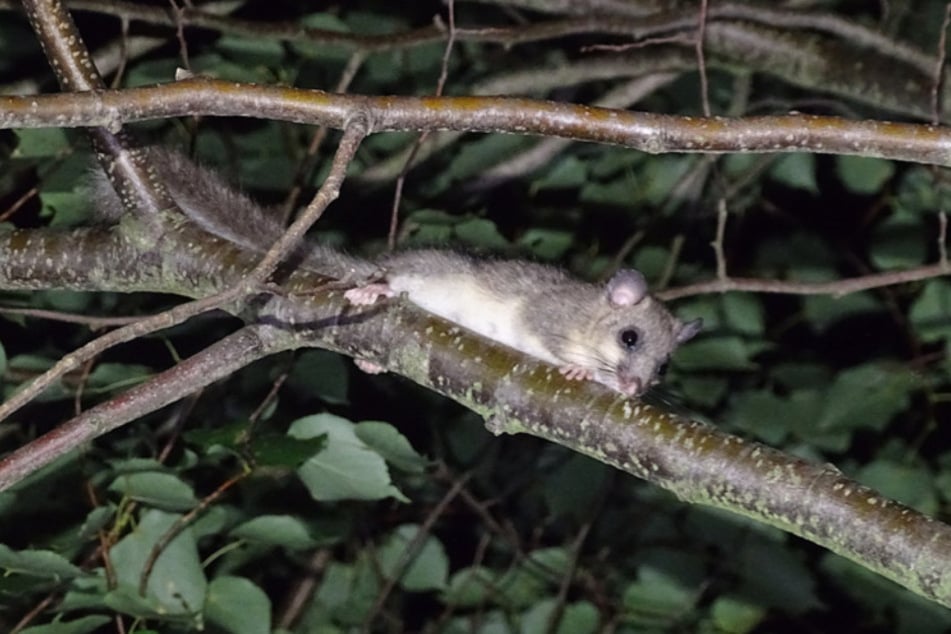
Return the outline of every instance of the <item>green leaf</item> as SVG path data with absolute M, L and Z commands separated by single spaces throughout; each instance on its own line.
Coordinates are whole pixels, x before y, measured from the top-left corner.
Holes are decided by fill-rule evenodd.
M 536 259 L 544 261 L 555 261 L 564 257 L 574 242 L 574 236 L 572 232 L 542 228 L 530 228 L 521 235 L 518 240 L 518 245 L 530 251 Z
M 307 524 L 298 518 L 290 515 L 262 515 L 254 518 L 236 527 L 230 531 L 230 535 L 243 539 L 264 544 L 283 547 L 292 550 L 303 550 L 315 547 L 319 543 L 311 534 Z
M 824 431 L 867 429 L 882 430 L 892 417 L 908 408 L 910 401 L 910 392 L 917 384 L 915 377 L 901 366 L 881 363 L 870 363 L 845 370 L 837 376 L 823 399 L 825 406 L 815 424 L 816 429 Z
M 710 609 L 711 617 L 717 631 L 723 634 L 747 634 L 756 628 L 764 619 L 767 613 L 767 609 L 744 598 L 729 595 L 725 595 L 716 599 Z
M 268 38 L 236 36 L 231 36 L 224 34 L 216 41 L 216 47 L 233 61 L 244 62 L 250 67 L 264 68 L 278 66 L 285 62 L 285 50 L 283 42 Z
M 354 426 L 354 431 L 357 437 L 369 447 L 385 458 L 387 462 L 401 470 L 410 473 L 423 473 L 430 463 L 414 450 L 405 436 L 389 423 L 374 421 L 364 421 Z
M 110 523 L 114 517 L 116 509 L 111 503 L 110 505 L 100 506 L 93 509 L 88 513 L 79 533 L 81 538 L 88 539 L 93 537 Z
M 154 472 L 141 472 L 119 475 L 110 486 L 108 490 L 118 492 L 144 504 L 157 508 L 170 511 L 182 511 L 189 510 L 197 505 L 198 501 L 191 486 L 176 476 L 168 473 Z
M 461 569 L 452 575 L 446 588 L 441 596 L 441 600 L 448 605 L 460 608 L 469 608 L 486 604 L 493 600 L 496 593 L 497 581 L 497 576 L 495 572 L 482 566 L 474 566 Z
M 816 330 L 821 332 L 838 322 L 844 319 L 858 315 L 874 313 L 882 310 L 882 304 L 876 295 L 868 291 L 863 291 L 839 297 L 824 295 L 815 295 L 803 297 L 803 307 L 805 317 Z
M 431 535 L 424 536 L 422 545 L 413 550 L 416 554 L 406 563 L 408 549 L 419 534 L 419 525 L 403 525 L 394 530 L 378 550 L 377 554 L 381 572 L 386 578 L 391 579 L 399 573 L 399 586 L 408 591 L 443 590 L 447 585 L 449 563 L 448 558 L 441 543 Z
M 575 603 L 570 603 L 564 606 L 558 622 L 558 627 L 554 631 L 560 634 L 585 634 L 603 631 L 599 626 L 600 620 L 600 613 L 596 607 L 587 601 Z M 522 616 L 520 632 L 526 634 L 548 631 L 550 620 L 557 606 L 556 599 L 548 598 L 540 601 L 526 610 Z
M 775 446 L 781 444 L 790 432 L 790 419 L 791 410 L 787 409 L 788 399 L 784 399 L 765 391 L 746 391 L 738 393 L 735 397 L 732 406 L 732 412 L 727 418 L 736 429 L 752 434 L 767 444 Z M 812 413 L 819 408 L 815 406 Z
M 70 621 L 59 621 L 49 624 L 30 627 L 21 630 L 21 634 L 91 634 L 101 627 L 113 620 L 110 617 L 102 615 L 91 615 Z
M 487 135 L 472 142 L 465 144 L 448 166 L 448 173 L 454 181 L 462 181 L 472 179 L 488 169 L 497 165 L 501 157 L 512 157 L 527 147 L 532 141 L 526 138 L 515 135 Z
M 588 180 L 588 163 L 581 160 L 576 156 L 569 154 L 556 159 L 544 172 L 540 177 L 531 182 L 531 191 L 533 195 L 549 189 L 575 189 L 581 186 Z
M 934 476 L 928 469 L 920 465 L 898 464 L 884 459 L 880 459 L 866 465 L 856 474 L 856 479 L 870 487 L 923 513 L 933 515 L 939 511 L 939 505 Z
M 870 195 L 879 192 L 888 180 L 892 178 L 896 167 L 893 162 L 878 158 L 840 155 L 835 157 L 836 169 L 840 179 L 847 188 L 857 194 Z
M 679 348 L 675 357 L 675 362 L 678 368 L 688 370 L 738 370 L 742 371 L 756 369 L 757 364 L 750 358 L 765 347 L 767 343 L 753 343 L 736 336 L 720 336 L 718 337 L 705 337 L 688 342 Z
M 289 42 L 289 46 L 302 56 L 318 60 L 329 61 L 346 61 L 352 54 L 343 47 L 330 45 L 321 41 L 315 42 L 304 39 L 294 39 Z M 303 17 L 298 20 L 302 27 L 324 30 L 339 33 L 346 33 L 350 30 L 346 23 L 336 15 L 329 13 L 314 13 Z
M 0 568 L 8 574 L 17 574 L 50 579 L 57 581 L 67 580 L 84 574 L 82 570 L 58 553 L 47 550 L 27 550 L 15 551 L 0 543 Z
M 722 296 L 722 314 L 724 323 L 735 333 L 752 336 L 761 336 L 765 328 L 765 322 L 762 302 L 753 294 L 729 293 Z
M 562 574 L 566 574 L 570 559 L 563 548 L 542 548 L 534 551 L 499 578 L 495 589 L 498 594 L 496 600 L 511 608 L 527 607 L 534 603 L 542 596 L 555 587 Z
M 623 591 L 622 606 L 625 618 L 642 627 L 656 627 L 675 623 L 683 612 L 693 606 L 698 597 L 695 589 L 685 587 L 676 577 L 649 564 L 639 567 L 637 581 L 626 586 Z
M 784 155 L 775 161 L 768 172 L 775 181 L 794 189 L 803 190 L 812 194 L 819 194 L 819 189 L 816 179 L 816 172 L 815 155 L 803 153 L 793 153 Z
M 918 336 L 926 341 L 933 341 L 944 338 L 951 341 L 951 283 L 942 279 L 933 279 L 927 281 L 922 292 L 917 299 L 913 302 L 909 312 L 909 318 L 916 328 Z
M 96 212 L 90 204 L 88 190 L 84 187 L 77 187 L 77 183 L 87 181 L 90 164 L 88 157 L 78 154 L 70 154 L 63 162 L 58 162 L 52 170 L 44 176 L 40 188 L 39 197 L 42 204 L 41 216 L 50 219 L 49 225 L 55 227 L 70 227 L 89 223 L 91 214 Z
M 503 237 L 495 223 L 485 218 L 469 218 L 457 224 L 454 230 L 459 242 L 477 249 L 489 251 L 501 251 L 509 247 L 509 241 Z
M 266 594 L 256 585 L 244 577 L 223 576 L 215 579 L 209 584 L 205 608 L 205 616 L 209 622 L 232 634 L 269 634 L 271 630 L 271 603 Z
M 72 144 L 65 130 L 61 128 L 49 127 L 50 128 L 18 129 L 13 131 L 18 138 L 19 143 L 13 153 L 11 158 L 54 158 L 71 149 Z
M 928 232 L 921 223 L 900 219 L 884 221 L 877 226 L 872 237 L 870 248 L 870 257 L 875 266 L 882 270 L 901 269 L 909 268 L 923 264 L 928 256 Z
M 293 438 L 285 435 L 271 434 L 262 434 L 253 439 L 250 446 L 251 453 L 257 466 L 278 466 L 296 469 L 300 467 L 305 461 L 323 451 L 327 445 L 327 440 L 325 436 L 303 439 Z
M 149 576 L 145 602 L 135 599 L 144 566 L 158 540 L 163 538 L 180 516 L 156 510 L 146 511 L 133 532 L 127 535 L 111 549 L 110 556 L 116 572 L 117 581 L 127 589 L 112 598 L 122 611 L 135 615 L 134 609 L 156 609 L 167 615 L 196 615 L 205 604 L 207 583 L 191 528 L 185 528 L 162 549 Z
M 353 423 L 342 418 L 328 414 L 320 414 L 300 419 L 291 424 L 288 434 L 296 438 L 311 438 L 323 434 L 327 435 L 327 445 L 325 450 L 307 460 L 297 471 L 299 476 L 314 498 L 319 501 L 332 501 L 346 499 L 371 500 L 393 497 L 402 501 L 409 501 L 392 483 L 385 461 L 379 454 L 372 450 L 356 435 Z
M 380 578 L 374 562 L 365 553 L 360 556 L 355 564 L 341 564 L 333 561 L 328 567 L 319 589 L 314 595 L 313 608 L 321 613 L 331 615 L 338 624 L 360 626 L 373 607 L 380 590 Z

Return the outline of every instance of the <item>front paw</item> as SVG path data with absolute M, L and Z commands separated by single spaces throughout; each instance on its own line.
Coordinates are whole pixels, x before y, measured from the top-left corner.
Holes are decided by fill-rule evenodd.
M 569 380 L 593 380 L 594 376 L 593 371 L 576 364 L 567 364 L 559 367 L 559 372 Z
M 396 294 L 387 283 L 380 282 L 352 288 L 344 293 L 344 297 L 353 305 L 364 306 L 374 304 L 379 297 L 392 297 Z

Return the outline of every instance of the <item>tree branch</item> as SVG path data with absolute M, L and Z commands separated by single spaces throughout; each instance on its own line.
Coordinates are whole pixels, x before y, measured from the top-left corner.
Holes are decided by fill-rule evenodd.
M 801 115 L 734 118 L 696 118 L 623 111 L 529 99 L 486 97 L 377 97 L 331 94 L 322 91 L 235 83 L 203 78 L 191 78 L 159 86 L 103 92 L 0 98 L 0 128 L 116 126 L 128 122 L 189 115 L 248 116 L 342 128 L 354 117 L 366 118 L 369 133 L 388 131 L 460 130 L 541 135 L 626 146 L 650 153 L 799 152 L 803 151 L 864 156 L 951 166 L 951 131 L 936 126 L 876 121 L 851 121 L 836 117 Z

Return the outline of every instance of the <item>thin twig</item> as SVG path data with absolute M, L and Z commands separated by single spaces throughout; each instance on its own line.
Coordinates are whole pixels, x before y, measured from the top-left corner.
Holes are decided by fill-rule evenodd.
M 698 22 L 695 43 L 695 53 L 697 58 L 700 83 L 701 98 L 704 115 L 708 117 L 712 116 L 711 108 L 709 98 L 709 90 L 704 48 L 706 29 L 708 14 L 708 0 L 701 0 L 700 9 L 698 15 Z
M 371 625 L 373 621 L 383 608 L 385 602 L 395 586 L 418 555 L 420 550 L 430 535 L 436 520 L 442 516 L 449 505 L 463 490 L 465 485 L 472 476 L 473 472 L 467 472 L 456 480 L 440 501 L 434 506 L 425 519 L 419 526 L 413 539 L 408 543 L 377 596 L 363 623 L 363 631 L 372 631 Z
M 388 248 L 391 252 L 395 248 L 399 217 L 399 209 L 406 178 L 421 147 L 429 135 L 431 131 L 424 131 L 417 138 L 396 181 L 390 217 L 390 223 L 388 233 Z M 448 66 L 455 40 L 456 31 L 455 27 L 454 0 L 449 0 L 447 4 L 449 21 L 447 39 L 443 54 L 440 73 L 435 92 L 435 96 L 441 96 L 448 77 Z
M 187 513 L 177 518 L 159 538 L 153 546 L 143 566 L 138 588 L 140 596 L 145 597 L 150 575 L 158 559 L 169 544 L 203 512 L 219 499 L 232 487 L 252 473 L 250 469 L 245 469 L 240 473 L 230 478 L 205 497 L 192 509 Z
M 138 322 L 142 320 L 142 316 L 116 317 L 103 317 L 41 309 L 34 309 L 0 306 L 0 314 L 19 315 L 34 318 L 84 325 L 93 330 L 109 327 L 124 326 Z
M 728 213 L 725 199 L 721 197 L 718 201 L 717 208 L 717 223 L 715 240 L 711 244 L 715 253 L 716 259 L 716 276 L 719 281 L 727 281 L 727 267 L 723 244 L 725 236 L 725 229 L 728 217 Z
M 951 265 L 946 261 L 901 271 L 892 271 L 827 282 L 793 282 L 733 277 L 726 279 L 716 279 L 662 291 L 656 295 L 665 301 L 703 294 L 731 292 L 747 292 L 798 295 L 828 295 L 839 297 L 856 292 L 906 283 L 920 281 L 951 274 Z
M 931 121 L 933 125 L 938 125 L 941 120 L 941 111 L 942 105 L 941 100 L 944 83 L 944 67 L 946 59 L 947 33 L 949 25 L 951 22 L 951 3 L 947 3 L 945 7 L 944 15 L 940 30 L 940 34 L 937 49 L 937 55 L 933 72 L 931 90 L 931 108 L 932 114 Z
M 948 220 L 946 211 L 939 211 L 939 233 L 938 238 L 939 262 L 943 265 L 947 266 L 948 262 L 947 255 L 947 242 L 946 244 Z

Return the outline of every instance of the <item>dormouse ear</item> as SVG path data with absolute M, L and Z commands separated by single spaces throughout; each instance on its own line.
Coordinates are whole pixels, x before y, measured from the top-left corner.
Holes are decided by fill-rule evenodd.
M 606 288 L 607 299 L 613 306 L 631 306 L 637 304 L 647 296 L 648 290 L 645 278 L 639 271 L 631 269 L 621 269 L 608 281 Z
M 676 335 L 676 340 L 678 344 L 683 343 L 692 338 L 702 330 L 702 319 L 698 319 L 682 324 Z

